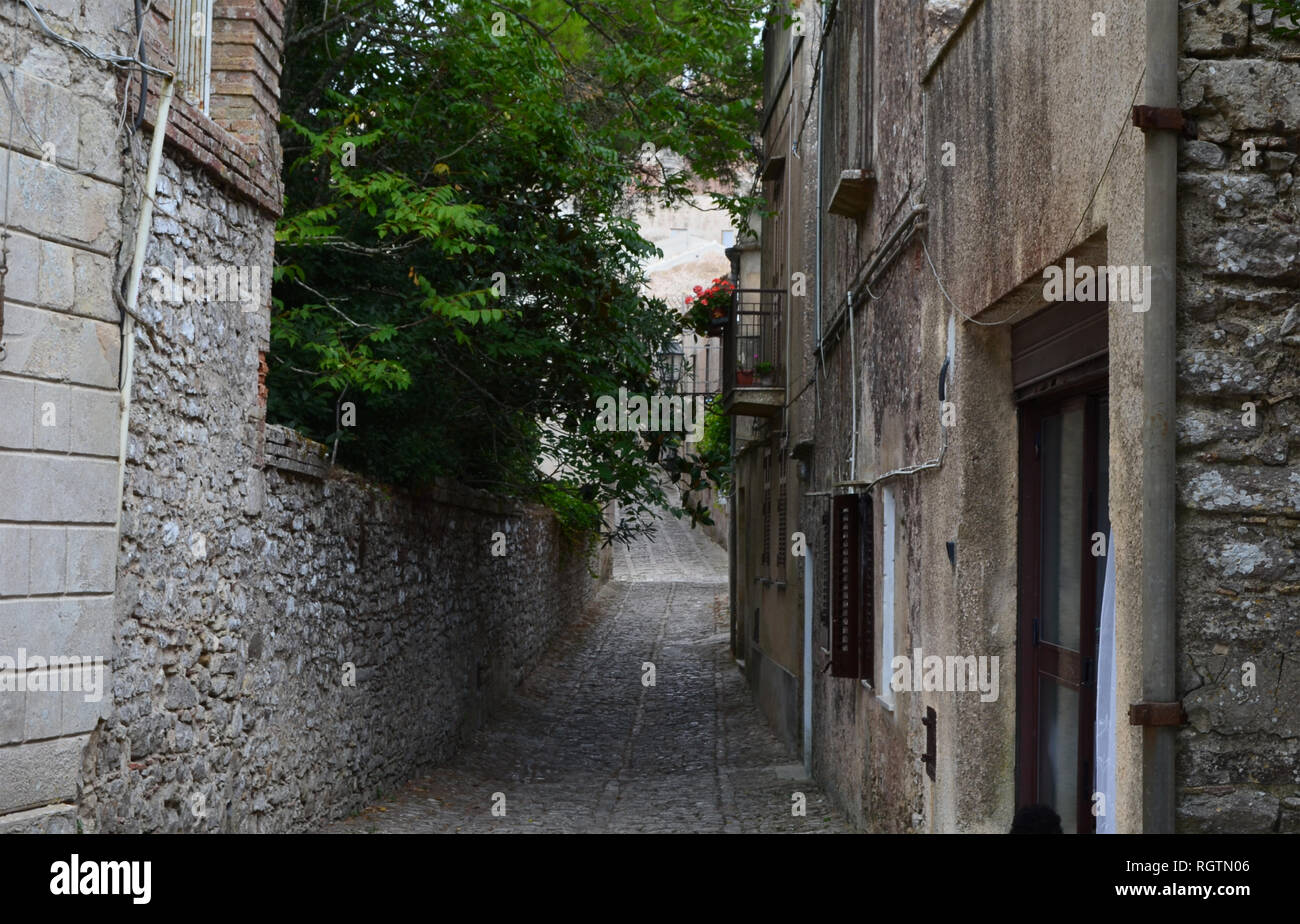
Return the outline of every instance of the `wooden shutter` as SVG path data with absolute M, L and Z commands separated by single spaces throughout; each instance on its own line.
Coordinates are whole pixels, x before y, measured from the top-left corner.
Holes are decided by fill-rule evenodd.
M 777 507 L 777 566 L 780 571 L 780 577 L 784 580 L 786 576 L 787 552 L 789 541 L 787 511 L 787 487 L 784 464 L 780 469 L 779 487 Z
M 870 494 L 837 496 L 832 499 L 831 524 L 830 586 L 831 676 L 874 680 L 874 585 L 873 500 Z
M 832 498 L 831 635 L 832 677 L 859 677 L 859 606 L 860 596 L 858 583 L 860 549 L 856 497 L 852 495 L 841 495 Z

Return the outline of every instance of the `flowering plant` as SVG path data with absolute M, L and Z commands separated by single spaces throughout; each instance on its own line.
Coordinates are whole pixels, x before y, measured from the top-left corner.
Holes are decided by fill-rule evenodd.
M 688 295 L 685 300 L 687 308 L 686 318 L 687 326 L 701 336 L 705 336 L 711 332 L 710 328 L 721 327 L 730 318 L 735 289 L 734 283 L 724 277 L 714 278 L 708 288 L 698 285 L 694 287 L 694 295 Z

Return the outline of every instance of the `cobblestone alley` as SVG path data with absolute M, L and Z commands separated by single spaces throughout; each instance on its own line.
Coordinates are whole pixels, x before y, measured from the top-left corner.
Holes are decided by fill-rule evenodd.
M 616 549 L 614 577 L 590 611 L 569 626 L 505 708 L 443 769 L 413 782 L 393 799 L 328 828 L 337 833 L 553 832 L 836 832 L 852 830 L 765 725 L 728 650 L 726 553 L 700 532 L 670 518 L 661 522 L 656 540 Z M 806 794 L 807 816 L 792 816 L 792 794 Z M 642 685 L 642 664 L 655 665 L 655 686 Z M 505 816 L 492 815 L 493 793 L 505 795 Z

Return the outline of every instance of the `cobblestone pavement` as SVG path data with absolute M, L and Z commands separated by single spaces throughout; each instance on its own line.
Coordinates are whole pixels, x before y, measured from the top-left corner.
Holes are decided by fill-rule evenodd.
M 410 784 L 393 799 L 327 828 L 336 833 L 567 832 L 836 832 L 853 830 L 765 725 L 729 652 L 726 600 L 726 553 L 698 530 L 668 518 L 655 539 L 616 553 L 614 578 L 589 610 L 559 634 L 545 659 L 493 719 L 443 768 Z M 791 814 L 796 791 L 806 796 L 806 817 Z M 642 685 L 642 664 L 655 664 L 655 686 Z M 505 816 L 493 816 L 494 793 L 504 794 Z

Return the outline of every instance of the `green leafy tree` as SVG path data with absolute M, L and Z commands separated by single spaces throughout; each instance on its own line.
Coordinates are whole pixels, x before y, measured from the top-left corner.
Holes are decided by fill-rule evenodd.
M 439 475 L 550 504 L 576 530 L 599 525 L 603 504 L 617 498 L 625 515 L 606 538 L 628 539 L 666 502 L 660 473 L 691 487 L 703 483 L 704 472 L 678 452 L 675 437 L 598 430 L 595 400 L 602 395 L 655 392 L 654 358 L 682 327 L 675 309 L 642 295 L 642 265 L 654 249 L 638 235 L 631 208 L 638 199 L 677 204 L 701 184 L 740 192 L 715 195 L 716 205 L 742 217 L 756 205 L 739 187 L 738 167 L 752 160 L 761 71 L 755 39 L 765 3 L 755 0 L 463 0 L 300 0 L 290 3 L 282 94 L 286 211 L 279 227 L 269 383 L 271 416 L 336 445 L 340 461 L 370 475 L 418 490 Z M 665 148 L 685 157 L 689 170 L 664 170 Z M 356 427 L 341 426 L 344 402 L 355 403 Z M 706 510 L 672 510 L 707 521 Z

